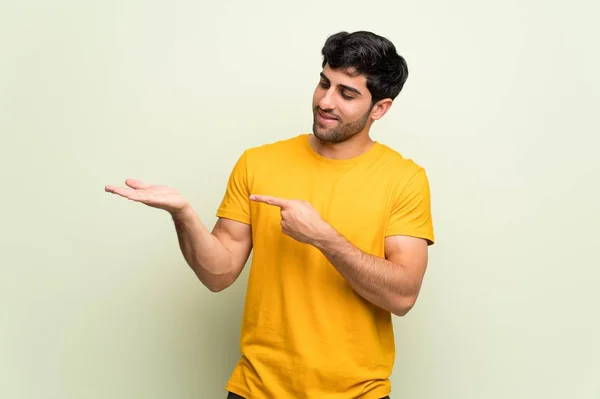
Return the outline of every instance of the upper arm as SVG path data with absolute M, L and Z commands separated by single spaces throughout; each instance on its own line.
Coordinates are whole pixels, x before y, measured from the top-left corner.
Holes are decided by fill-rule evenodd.
M 217 217 L 239 222 L 247 225 L 251 225 L 250 202 L 250 191 L 248 173 L 247 160 L 248 156 L 246 150 L 238 159 L 235 164 L 228 179 L 225 192 L 216 213 Z
M 434 235 L 431 211 L 430 189 L 428 179 L 424 169 L 420 168 L 409 178 L 400 182 L 394 193 L 393 203 L 388 224 L 386 228 L 384 246 L 386 259 L 401 266 L 406 278 L 407 288 L 406 293 L 413 302 L 417 297 L 428 263 L 428 247 L 434 243 Z
M 410 290 L 412 295 L 417 295 L 420 289 L 421 283 L 427 267 L 428 261 L 428 241 L 422 238 L 398 235 L 395 235 L 386 237 L 384 242 L 385 250 L 385 258 L 390 261 L 402 266 L 406 279 L 412 289 Z
M 385 233 L 386 237 L 399 235 L 425 239 L 428 245 L 432 245 L 435 241 L 431 209 L 431 205 L 430 188 L 428 178 L 424 169 L 420 168 L 406 180 L 400 180 L 394 191 L 392 205 L 391 213 L 387 224 Z
M 212 233 L 227 250 L 232 254 L 233 275 L 236 277 L 240 274 L 249 257 L 252 247 L 252 234 L 250 225 L 235 220 L 224 218 L 219 218 L 213 228 Z
M 250 208 L 247 160 L 247 151 L 245 151 L 237 160 L 230 174 L 224 195 L 216 213 L 218 219 L 212 231 L 213 235 L 231 252 L 234 269 L 234 276 L 237 277 L 243 268 L 249 257 L 252 247 L 252 237 Z

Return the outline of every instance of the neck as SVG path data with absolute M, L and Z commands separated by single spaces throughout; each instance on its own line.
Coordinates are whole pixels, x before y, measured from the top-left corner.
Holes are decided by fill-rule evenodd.
M 358 134 L 347 140 L 339 143 L 330 143 L 319 140 L 316 136 L 312 135 L 309 136 L 309 140 L 312 147 L 315 152 L 324 157 L 332 159 L 340 160 L 352 158 L 360 155 L 367 151 L 375 144 L 368 134 Z

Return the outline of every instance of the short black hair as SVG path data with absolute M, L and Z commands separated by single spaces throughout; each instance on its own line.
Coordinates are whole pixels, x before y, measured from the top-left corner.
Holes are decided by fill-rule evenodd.
M 367 86 L 372 96 L 372 105 L 381 99 L 388 98 L 395 99 L 402 89 L 408 77 L 408 69 L 405 59 L 398 54 L 393 43 L 386 38 L 367 31 L 359 31 L 351 33 L 342 31 L 328 37 L 321 51 L 323 57 L 322 68 L 328 65 L 334 69 L 354 69 L 356 75 L 365 75 L 367 79 Z

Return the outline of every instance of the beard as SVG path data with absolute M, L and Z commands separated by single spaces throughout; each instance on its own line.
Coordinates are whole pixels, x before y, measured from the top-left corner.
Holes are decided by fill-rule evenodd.
M 317 120 L 317 106 L 313 110 L 313 135 L 321 141 L 334 144 L 343 142 L 353 137 L 357 134 L 363 131 L 369 120 L 370 110 L 363 115 L 362 117 L 355 121 L 345 123 L 338 118 L 337 122 L 337 126 L 329 127 L 329 128 L 320 126 Z

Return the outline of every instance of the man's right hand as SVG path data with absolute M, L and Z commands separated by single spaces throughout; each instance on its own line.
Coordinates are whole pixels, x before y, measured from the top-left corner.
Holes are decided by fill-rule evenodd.
M 220 291 L 228 287 L 237 279 L 248 259 L 252 248 L 252 232 L 249 224 L 225 218 L 219 218 L 211 232 L 206 228 L 185 198 L 177 191 L 169 187 L 146 184 L 134 179 L 127 179 L 125 183 L 127 187 L 106 186 L 104 191 L 156 208 L 162 209 L 171 213 L 177 233 L 180 247 L 186 261 L 204 285 L 214 292 Z
M 125 184 L 129 187 L 115 187 L 109 185 L 105 187 L 105 191 L 111 193 L 119 195 L 130 200 L 142 203 L 151 207 L 165 210 L 173 215 L 178 214 L 189 208 L 189 202 L 178 192 L 170 187 L 150 185 L 134 179 L 126 179 Z

